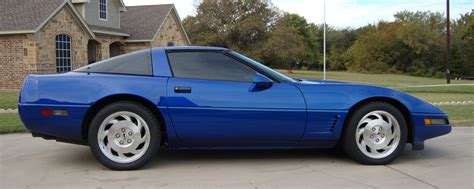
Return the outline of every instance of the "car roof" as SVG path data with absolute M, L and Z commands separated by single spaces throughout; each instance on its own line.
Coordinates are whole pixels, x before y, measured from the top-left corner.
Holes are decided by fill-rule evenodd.
M 226 48 L 219 47 L 203 46 L 171 46 L 169 47 L 162 47 L 166 50 L 211 50 L 222 51 L 229 50 Z

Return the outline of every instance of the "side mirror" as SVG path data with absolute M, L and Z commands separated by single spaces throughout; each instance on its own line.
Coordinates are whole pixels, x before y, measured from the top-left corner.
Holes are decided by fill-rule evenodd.
M 251 90 L 252 91 L 259 91 L 264 90 L 269 88 L 273 85 L 273 81 L 267 77 L 259 73 L 256 73 L 254 76 L 253 81 L 254 85 Z

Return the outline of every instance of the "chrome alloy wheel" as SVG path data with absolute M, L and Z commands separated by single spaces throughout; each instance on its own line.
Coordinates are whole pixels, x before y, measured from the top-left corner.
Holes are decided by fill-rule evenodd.
M 144 155 L 147 150 L 150 143 L 150 130 L 143 118 L 136 114 L 128 111 L 121 111 L 109 115 L 101 124 L 99 128 L 97 138 L 101 152 L 109 159 L 118 163 L 130 163 L 135 161 Z
M 356 130 L 355 137 L 357 145 L 363 154 L 371 158 L 377 159 L 384 158 L 392 154 L 399 144 L 401 135 L 400 132 L 400 126 L 398 122 L 394 116 L 386 111 L 373 111 L 365 115 L 359 122 Z

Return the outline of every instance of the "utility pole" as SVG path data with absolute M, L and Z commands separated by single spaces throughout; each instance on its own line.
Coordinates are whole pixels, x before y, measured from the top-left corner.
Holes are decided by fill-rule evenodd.
M 446 9 L 447 16 L 446 21 L 446 25 L 447 31 L 446 29 L 447 34 L 446 39 L 446 46 L 447 50 L 446 61 L 446 74 L 447 84 L 450 84 L 451 76 L 451 56 L 450 37 L 450 4 L 449 0 L 447 0 L 446 3 Z
M 325 0 L 324 0 L 323 11 L 323 42 L 323 52 L 324 56 L 323 61 L 323 80 L 326 80 L 326 5 Z

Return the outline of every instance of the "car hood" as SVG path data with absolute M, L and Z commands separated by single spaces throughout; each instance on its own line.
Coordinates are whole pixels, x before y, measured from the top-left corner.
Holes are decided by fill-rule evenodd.
M 415 113 L 445 114 L 442 110 L 435 106 L 427 102 L 409 94 L 393 89 L 380 86 L 376 86 L 363 84 L 357 84 L 337 81 L 323 80 L 305 80 L 303 79 L 296 83 L 296 86 L 300 89 L 304 96 L 308 107 L 308 109 L 315 109 L 348 110 L 356 104 L 365 100 L 375 99 L 397 101 L 403 104 L 410 112 Z

